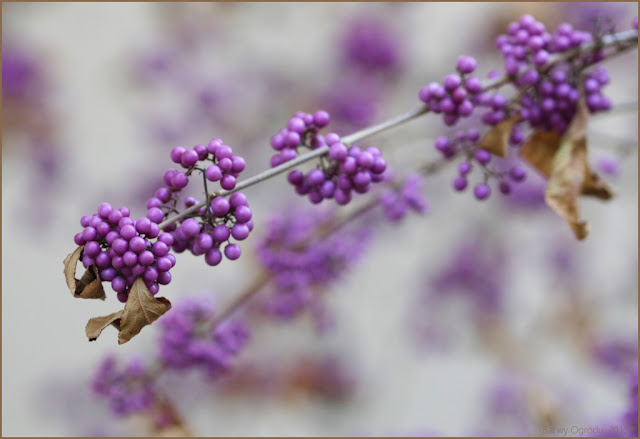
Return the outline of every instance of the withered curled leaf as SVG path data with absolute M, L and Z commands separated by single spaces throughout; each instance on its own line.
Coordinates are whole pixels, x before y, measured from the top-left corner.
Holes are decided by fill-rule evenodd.
M 578 140 L 566 139 L 555 156 L 550 177 L 545 192 L 545 201 L 551 208 L 568 222 L 577 239 L 581 240 L 587 237 L 589 231 L 587 223 L 581 220 L 579 216 L 579 199 L 587 170 L 586 159 L 586 139 L 582 138 Z
M 101 333 L 107 326 L 112 325 L 117 329 L 120 330 L 120 322 L 122 315 L 124 311 L 121 310 L 106 316 L 97 317 L 90 319 L 87 324 L 85 330 L 89 341 L 93 341 L 97 339 Z
M 104 300 L 106 297 L 98 271 L 95 266 L 88 267 L 80 280 L 75 277 L 77 263 L 85 246 L 80 246 L 73 252 L 66 257 L 64 261 L 64 272 L 67 285 L 74 297 L 78 298 L 93 299 L 99 299 Z
M 75 294 L 77 283 L 77 279 L 75 278 L 75 274 L 77 263 L 83 250 L 84 246 L 80 246 L 66 257 L 63 262 L 64 266 L 64 272 L 66 281 L 71 293 Z
M 520 114 L 517 114 L 499 123 L 492 127 L 483 138 L 480 143 L 480 147 L 499 157 L 506 157 L 509 146 L 509 140 L 511 132 L 515 124 L 521 120 Z
M 598 174 L 593 171 L 589 166 L 587 172 L 582 191 L 582 195 L 588 196 L 592 196 L 600 199 L 607 200 L 611 199 L 614 195 L 614 193 L 606 182 L 600 178 Z
M 548 178 L 550 176 L 554 157 L 560 146 L 561 136 L 557 133 L 553 131 L 536 130 L 526 141 L 520 151 L 520 156 L 527 161 L 537 170 L 543 175 Z
M 607 184 L 592 170 L 587 162 L 587 143 L 586 136 L 588 120 L 588 111 L 583 96 L 578 103 L 577 112 L 563 137 L 552 131 L 537 131 L 532 134 L 521 149 L 521 155 L 536 169 L 548 178 L 548 182 L 545 192 L 545 201 L 552 209 L 567 221 L 579 240 L 585 239 L 589 232 L 588 224 L 580 219 L 579 208 L 579 195 L 593 196 L 605 200 L 612 198 L 613 193 Z
M 127 342 L 141 331 L 143 327 L 151 324 L 171 308 L 171 303 L 166 298 L 154 298 L 148 290 L 143 280 L 139 277 L 135 281 L 129 293 L 120 322 L 120 331 L 118 339 L 119 345 Z
M 520 154 L 526 160 L 545 177 L 549 178 L 555 156 L 559 149 L 562 137 L 555 132 L 538 130 L 529 137 L 521 149 Z M 614 193 L 606 182 L 600 178 L 598 174 L 594 172 L 587 163 L 587 170 L 581 194 L 607 200 L 613 197 Z

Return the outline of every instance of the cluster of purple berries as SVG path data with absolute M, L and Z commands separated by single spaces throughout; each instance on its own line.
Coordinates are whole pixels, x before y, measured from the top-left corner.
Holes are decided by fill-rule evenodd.
M 479 200 L 486 200 L 491 194 L 491 187 L 487 184 L 490 177 L 499 180 L 499 189 L 502 194 L 507 195 L 511 194 L 511 187 L 509 180 L 516 183 L 524 181 L 526 177 L 526 170 L 521 166 L 513 166 L 506 172 L 501 172 L 487 167 L 492 159 L 492 153 L 478 146 L 479 136 L 478 130 L 459 131 L 453 139 L 443 136 L 436 139 L 435 147 L 445 157 L 449 159 L 459 154 L 464 154 L 466 159 L 458 164 L 458 175 L 453 182 L 453 188 L 457 191 L 464 191 L 468 185 L 468 178 L 473 169 L 473 162 L 484 171 L 484 181 L 475 185 L 474 190 L 474 196 Z
M 114 209 L 109 203 L 102 203 L 98 208 L 97 214 L 83 216 L 79 223 L 85 228 L 74 236 L 74 243 L 84 247 L 80 257 L 85 268 L 96 265 L 101 280 L 110 282 L 120 301 L 126 303 L 130 289 L 137 277 L 142 277 L 150 293 L 154 295 L 159 291 L 159 285 L 168 285 L 172 279 L 169 271 L 176 263 L 175 257 L 169 251 L 174 237 L 169 233 L 161 233 L 157 224 L 145 217 L 135 220 L 131 219 L 129 208 Z
M 103 360 L 92 379 L 92 387 L 95 394 L 107 399 L 111 410 L 115 416 L 122 417 L 133 413 L 146 411 L 152 408 L 156 401 L 156 396 L 153 384 L 153 379 L 150 375 L 147 367 L 140 357 L 132 357 L 127 364 L 120 368 L 114 357 L 110 356 Z
M 423 182 L 423 178 L 418 174 L 414 174 L 409 176 L 401 187 L 389 189 L 383 192 L 380 199 L 385 216 L 390 220 L 394 222 L 399 221 L 404 218 L 409 210 L 411 209 L 419 213 L 424 213 L 428 207 L 427 201 L 424 196 L 421 189 Z
M 213 304 L 205 298 L 190 298 L 183 300 L 173 307 L 172 312 L 165 315 L 161 320 L 160 351 L 160 359 L 165 366 L 182 370 L 194 367 L 199 367 L 206 371 L 211 377 L 216 377 L 228 370 L 231 366 L 234 358 L 246 344 L 250 336 L 249 329 L 242 321 L 232 320 L 226 320 L 212 327 L 211 323 L 214 312 Z
M 574 81 L 572 72 L 565 68 L 559 67 L 550 72 L 548 79 L 541 80 L 534 88 L 522 95 L 521 102 L 521 114 L 524 120 L 527 120 L 532 127 L 555 131 L 562 134 L 567 128 L 575 115 L 580 94 L 578 86 Z M 591 113 L 610 110 L 611 106 L 609 98 L 601 94 L 601 88 L 609 82 L 609 76 L 604 68 L 597 68 L 584 75 L 584 85 L 587 107 Z
M 327 126 L 330 120 L 330 115 L 326 111 L 318 110 L 313 115 L 308 113 L 298 112 L 288 121 L 286 129 L 284 128 L 271 138 L 270 143 L 272 147 L 277 153 L 272 156 L 270 160 L 271 167 L 275 167 L 297 157 L 299 147 L 305 147 L 309 149 L 314 149 L 326 145 L 325 138 L 319 133 L 319 129 Z
M 237 260 L 241 254 L 240 245 L 230 242 L 230 238 L 240 241 L 246 239 L 253 229 L 252 213 L 248 205 L 247 197 L 243 194 L 238 192 L 231 195 L 229 199 L 220 196 L 213 199 L 208 209 L 202 208 L 197 211 L 198 218 L 188 218 L 182 221 L 179 225 L 172 227 L 172 233 L 175 239 L 173 246 L 174 251 L 181 253 L 187 249 L 196 256 L 204 255 L 205 261 L 209 266 L 216 266 L 221 262 L 223 254 L 220 250 L 224 243 L 224 256 L 230 260 Z M 196 200 L 186 199 L 186 207 L 196 204 Z
M 338 280 L 357 261 L 370 240 L 371 234 L 369 229 L 360 227 L 353 230 L 333 230 L 326 236 L 322 233 L 325 227 L 331 227 L 331 223 L 336 220 L 334 210 L 311 211 L 292 211 L 287 216 L 279 215 L 271 217 L 267 224 L 267 233 L 258 243 L 256 250 L 260 261 L 274 280 L 274 290 L 267 307 L 270 313 L 282 318 L 290 318 L 309 305 L 313 298 L 313 289 L 325 287 Z
M 563 52 L 580 45 L 591 40 L 592 36 L 586 32 L 575 30 L 567 23 L 561 24 L 553 34 L 546 31 L 544 24 L 535 20 L 531 15 L 524 15 L 516 22 L 509 23 L 506 34 L 499 35 L 494 43 L 503 55 L 505 72 L 511 76 L 515 76 L 522 72 L 518 79 L 518 85 L 532 85 L 538 82 L 539 78 L 538 68 L 546 65 L 549 60 L 550 54 Z
M 564 133 L 575 114 L 580 94 L 580 88 L 584 87 L 588 109 L 592 113 L 609 110 L 611 106 L 610 100 L 601 94 L 601 88 L 610 81 L 605 69 L 601 67 L 582 75 L 581 70 L 599 59 L 600 53 L 584 53 L 580 62 L 566 63 L 547 72 L 541 70 L 549 60 L 550 54 L 564 52 L 594 39 L 589 33 L 577 30 L 567 23 L 560 24 L 554 33 L 547 32 L 543 24 L 537 21 L 531 15 L 524 15 L 519 21 L 511 23 L 506 34 L 498 36 L 495 44 L 504 56 L 506 74 L 513 76 L 519 75 L 516 79 L 516 86 L 527 87 L 520 100 L 521 115 L 532 127 Z
M 452 126 L 456 124 L 461 117 L 469 117 L 473 113 L 475 97 L 482 92 L 482 83 L 480 79 L 474 76 L 469 77 L 465 76 L 474 72 L 477 66 L 476 60 L 469 56 L 460 56 L 457 61 L 457 69 L 459 74 L 450 74 L 445 77 L 442 84 L 433 82 L 422 88 L 419 93 L 419 99 L 428 105 L 430 110 L 437 114 L 442 113 L 444 122 L 447 126 Z
M 271 165 L 276 166 L 297 156 L 297 147 L 303 146 L 312 149 L 325 145 L 329 147 L 328 156 L 322 157 L 318 168 L 314 168 L 305 174 L 299 170 L 292 170 L 286 178 L 294 186 L 297 193 L 301 195 L 307 195 L 313 204 L 317 204 L 326 199 L 334 199 L 338 205 L 345 205 L 352 200 L 352 192 L 365 193 L 369 191 L 372 183 L 384 181 L 387 165 L 378 148 L 370 147 L 363 150 L 357 146 L 347 147 L 336 133 L 330 133 L 325 137 L 318 133 L 318 128 L 329 123 L 329 114 L 323 111 L 319 111 L 312 115 L 298 112 L 291 118 L 286 128 L 271 138 L 272 147 L 281 152 L 272 157 Z
M 224 144 L 220 138 L 214 138 L 206 145 L 195 145 L 191 150 L 178 146 L 172 149 L 170 155 L 172 161 L 186 169 L 185 173 L 172 169 L 164 173 L 163 180 L 166 186 L 157 190 L 154 196 L 147 201 L 147 217 L 156 223 L 161 223 L 170 210 L 174 208 L 177 202 L 177 194 L 188 185 L 190 174 L 197 169 L 204 173 L 206 180 L 213 182 L 219 182 L 223 190 L 231 190 L 235 188 L 237 178 L 245 168 L 245 160 L 239 156 L 234 156 L 232 148 Z M 197 168 L 200 161 L 205 162 L 211 162 L 205 167 Z
M 368 147 L 364 151 L 355 145 L 349 148 L 340 142 L 340 137 L 332 133 L 326 137 L 330 147 L 328 165 L 324 167 L 312 169 L 306 174 L 299 170 L 292 170 L 287 177 L 288 181 L 294 186 L 297 193 L 301 195 L 308 195 L 309 199 L 313 204 L 317 204 L 326 199 L 334 198 L 337 204 L 342 205 L 348 204 L 352 198 L 352 192 L 365 193 L 369 191 L 372 183 L 383 181 L 385 177 L 386 163 L 379 149 L 374 147 Z
M 246 239 L 253 229 L 252 213 L 245 195 L 237 191 L 228 198 L 219 196 L 212 199 L 209 206 L 200 208 L 190 217 L 183 220 L 178 224 L 174 223 L 164 228 L 173 238 L 172 245 L 173 250 L 180 253 L 188 249 L 196 256 L 204 255 L 206 264 L 214 266 L 221 262 L 223 253 L 220 249 L 226 241 L 223 254 L 232 261 L 241 256 L 241 246 L 229 242 L 230 236 L 239 241 Z M 187 150 L 178 146 L 171 151 L 171 158 L 173 162 L 181 165 L 187 171 L 168 170 L 164 175 L 165 186 L 157 190 L 154 197 L 147 201 L 147 216 L 153 223 L 160 223 L 170 212 L 175 210 L 178 202 L 178 193 L 187 185 L 189 177 L 194 170 L 199 170 L 207 181 L 219 182 L 223 190 L 235 189 L 236 179 L 245 168 L 245 162 L 242 157 L 233 155 L 232 148 L 224 144 L 221 139 L 215 138 L 210 141 L 207 146 L 199 145 Z M 187 197 L 184 202 L 186 209 L 195 205 L 199 202 L 194 197 Z M 198 167 L 199 162 L 205 163 L 202 167 Z

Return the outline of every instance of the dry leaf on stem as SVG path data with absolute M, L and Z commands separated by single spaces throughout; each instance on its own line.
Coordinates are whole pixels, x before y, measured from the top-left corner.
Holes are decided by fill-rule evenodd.
M 85 246 L 80 246 L 73 252 L 66 257 L 64 261 L 64 272 L 67 284 L 71 292 L 76 298 L 95 299 L 99 299 L 104 300 L 106 296 L 104 292 L 97 268 L 93 265 L 88 267 L 80 280 L 75 278 L 76 268 L 78 261 Z

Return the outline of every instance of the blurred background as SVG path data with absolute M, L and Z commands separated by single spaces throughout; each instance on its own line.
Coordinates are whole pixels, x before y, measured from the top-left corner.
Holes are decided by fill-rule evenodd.
M 176 145 L 191 146 L 219 136 L 247 161 L 246 178 L 267 168 L 271 150 L 267 143 L 296 111 L 328 110 L 332 117 L 331 129 L 343 135 L 416 107 L 419 88 L 452 72 L 459 54 L 475 56 L 481 77 L 503 65 L 493 39 L 526 12 L 553 29 L 563 20 L 590 32 L 595 25 L 626 30 L 637 15 L 637 3 L 309 3 L 129 3 L 6 3 L 2 5 L 2 226 L 3 230 L 2 325 L 2 435 L 7 436 L 151 435 L 152 431 L 141 417 L 114 418 L 105 402 L 92 394 L 90 382 L 104 356 L 154 358 L 158 324 L 145 329 L 133 341 L 118 347 L 114 328 L 107 328 L 99 340 L 89 344 L 83 331 L 88 318 L 121 309 L 108 287 L 106 302 L 73 300 L 64 283 L 61 260 L 73 250 L 80 217 L 94 211 L 102 201 L 129 206 L 137 218 L 170 166 L 169 150 Z M 589 126 L 590 162 L 615 189 L 616 197 L 607 203 L 585 199 L 581 208 L 593 231 L 585 242 L 577 242 L 566 224 L 543 204 L 544 181 L 533 172 L 510 198 L 496 194 L 483 203 L 452 190 L 453 166 L 425 179 L 424 189 L 430 208 L 426 215 L 409 214 L 401 223 L 371 222 L 361 254 L 338 281 L 323 290 L 317 306 L 288 320 L 247 312 L 254 335 L 229 374 L 210 384 L 196 373 L 166 375 L 160 383 L 187 432 L 198 436 L 234 435 L 541 436 L 546 425 L 581 428 L 616 425 L 629 406 L 630 372 L 637 370 L 638 340 L 637 54 L 635 50 L 605 63 L 612 81 L 605 89 L 614 110 L 593 117 Z M 209 295 L 220 307 L 247 285 L 259 262 L 252 251 L 269 219 L 290 207 L 310 208 L 281 177 L 247 189 L 256 225 L 252 236 L 242 244 L 244 257 L 209 268 L 201 258 L 179 254 L 171 283 L 161 293 L 175 303 L 183 297 Z M 381 148 L 391 167 L 404 175 L 418 162 L 437 158 L 433 139 L 452 133 L 437 117 L 425 117 L 366 142 Z

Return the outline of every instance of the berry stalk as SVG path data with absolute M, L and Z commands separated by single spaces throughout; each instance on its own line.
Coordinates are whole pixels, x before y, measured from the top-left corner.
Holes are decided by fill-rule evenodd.
M 606 55 L 601 61 L 622 53 L 629 49 L 637 46 L 638 33 L 634 30 L 626 30 L 614 34 L 606 35 L 599 39 L 584 44 L 571 50 L 551 56 L 543 69 L 548 70 L 557 63 L 564 61 L 580 54 L 594 50 L 615 47 L 614 51 Z M 302 164 L 322 156 L 329 152 L 329 146 L 322 146 L 312 151 L 241 181 L 231 190 L 222 190 L 206 197 L 209 199 L 217 196 L 224 197 L 286 172 Z M 429 105 L 423 105 L 418 108 L 380 123 L 353 133 L 342 138 L 341 142 L 348 146 L 369 137 L 402 125 L 421 116 L 430 112 Z M 204 201 L 189 208 L 174 217 L 168 219 L 159 224 L 160 230 L 180 220 L 193 214 L 208 204 Z M 483 92 L 500 87 L 510 82 L 513 78 L 505 74 L 505 76 L 484 82 L 482 88 Z

